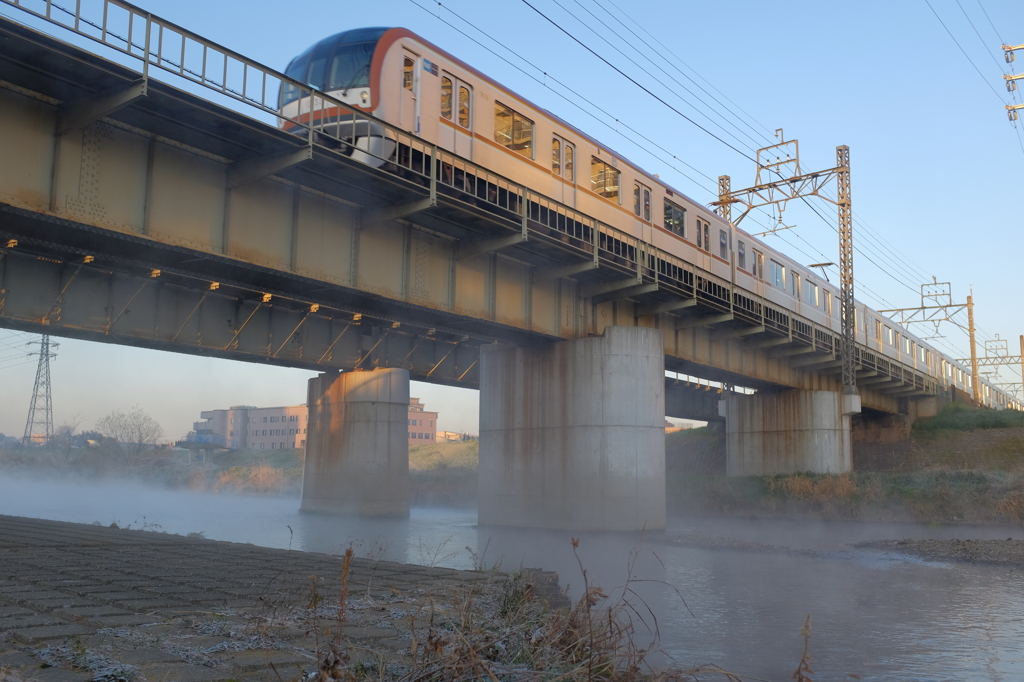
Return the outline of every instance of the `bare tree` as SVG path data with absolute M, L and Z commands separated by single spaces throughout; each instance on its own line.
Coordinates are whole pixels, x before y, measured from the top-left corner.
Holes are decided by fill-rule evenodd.
M 62 425 L 56 428 L 48 446 L 53 465 L 58 468 L 63 468 L 73 463 L 77 455 L 75 446 L 76 433 L 83 420 L 81 413 L 76 413 L 70 420 L 66 420 Z
M 115 410 L 97 422 L 96 428 L 104 437 L 104 447 L 124 465 L 130 465 L 137 460 L 140 455 L 155 446 L 163 436 L 163 432 L 158 422 L 136 404 L 128 413 Z

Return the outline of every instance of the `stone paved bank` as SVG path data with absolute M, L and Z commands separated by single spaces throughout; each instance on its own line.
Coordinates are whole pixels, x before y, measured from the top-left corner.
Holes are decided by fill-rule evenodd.
M 364 661 L 369 674 L 401 674 L 415 637 L 423 643 L 428 623 L 459 618 L 469 598 L 478 603 L 499 599 L 502 581 L 491 574 L 354 559 L 348 577 L 348 595 L 343 624 L 337 620 L 343 558 L 132 530 L 0 516 L 0 668 L 43 682 L 146 680 L 153 682 L 259 679 L 290 682 L 318 669 L 316 652 L 338 637 L 339 649 L 351 657 L 348 666 Z

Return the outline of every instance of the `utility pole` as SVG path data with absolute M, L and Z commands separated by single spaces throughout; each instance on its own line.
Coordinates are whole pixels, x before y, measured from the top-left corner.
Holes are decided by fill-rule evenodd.
M 968 322 L 969 330 L 970 356 L 972 375 L 972 379 L 973 399 L 975 404 L 980 406 L 981 402 L 980 395 L 980 386 L 978 364 L 976 345 L 976 334 L 974 321 L 973 302 L 973 296 L 968 294 L 967 301 Z
M 56 354 L 51 351 L 50 335 L 42 335 L 40 342 L 39 361 L 23 439 L 23 445 L 27 447 L 33 444 L 37 438 L 42 438 L 42 445 L 48 445 L 53 435 L 52 407 L 50 373 L 50 360 L 56 358 Z M 57 348 L 60 344 L 52 344 L 53 349 Z
M 840 287 L 843 341 L 843 395 L 857 395 L 854 351 L 855 347 L 855 315 L 852 226 L 852 211 L 850 185 L 849 147 L 844 145 L 837 147 L 837 169 L 839 238 L 840 256 Z

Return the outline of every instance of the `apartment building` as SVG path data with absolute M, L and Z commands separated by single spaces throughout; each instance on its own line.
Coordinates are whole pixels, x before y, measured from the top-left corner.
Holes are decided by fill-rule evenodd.
M 410 398 L 410 403 L 408 416 L 409 432 L 409 447 L 436 442 L 437 420 L 438 412 L 425 412 L 425 407 L 418 398 Z

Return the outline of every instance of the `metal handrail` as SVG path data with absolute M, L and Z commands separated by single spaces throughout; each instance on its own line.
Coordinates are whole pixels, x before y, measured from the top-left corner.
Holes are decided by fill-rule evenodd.
M 776 307 L 759 296 L 665 252 L 628 233 L 595 220 L 562 203 L 528 189 L 469 160 L 460 157 L 301 82 L 123 0 L 99 0 L 99 12 L 86 12 L 97 5 L 91 2 L 84 9 L 82 0 L 64 0 L 75 5 L 71 9 L 54 0 L 0 0 L 4 3 L 142 62 L 142 76 L 150 79 L 150 66 L 157 68 L 252 107 L 286 125 L 301 127 L 309 146 L 331 140 L 334 146 L 356 149 L 356 141 L 340 134 L 341 125 L 330 132 L 326 124 L 347 120 L 364 122 L 369 126 L 378 126 L 402 149 L 404 144 L 406 158 L 396 154 L 385 159 L 365 148 L 361 152 L 436 183 L 466 193 L 466 188 L 457 186 L 455 168 L 462 171 L 464 179 L 471 176 L 474 183 L 482 182 L 498 187 L 498 199 L 492 202 L 489 196 L 475 196 L 499 208 L 528 216 L 529 203 L 541 204 L 580 223 L 591 231 L 597 258 L 603 258 L 610 264 L 622 259 L 642 277 L 644 254 L 665 261 L 680 261 L 693 278 L 693 294 L 697 295 L 697 279 L 729 290 L 731 299 L 738 289 L 759 302 L 764 310 Z M 278 108 L 279 94 L 286 85 L 299 91 L 297 117 L 283 117 Z M 811 321 L 781 308 L 779 313 L 812 325 Z M 448 181 L 443 175 L 446 167 L 454 169 Z M 656 264 L 649 276 L 660 279 Z M 144 32 L 141 41 L 137 30 Z

